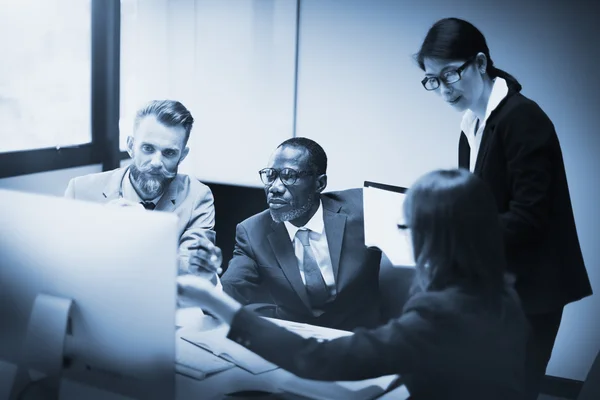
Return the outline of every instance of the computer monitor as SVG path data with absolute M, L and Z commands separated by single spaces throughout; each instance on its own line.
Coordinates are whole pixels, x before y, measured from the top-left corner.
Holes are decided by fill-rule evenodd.
M 57 356 L 61 358 L 61 394 L 75 387 L 101 388 L 104 392 L 119 393 L 119 398 L 170 399 L 174 397 L 175 324 L 177 259 L 177 217 L 170 213 L 109 207 L 99 204 L 0 189 L 0 360 L 47 374 L 57 374 L 51 370 Z

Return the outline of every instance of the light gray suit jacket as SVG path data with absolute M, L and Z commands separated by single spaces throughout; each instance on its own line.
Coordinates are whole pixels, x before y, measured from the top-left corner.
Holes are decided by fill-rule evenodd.
M 214 225 L 215 219 L 214 199 L 210 188 L 197 180 L 183 174 L 178 174 L 156 205 L 155 211 L 173 212 L 178 216 L 179 248 L 179 264 L 180 272 L 188 272 L 190 248 L 196 244 L 200 237 L 205 236 L 214 243 L 215 239 Z M 65 197 L 80 200 L 102 203 L 107 203 L 122 196 L 122 181 L 129 167 L 125 167 L 110 171 L 82 176 L 71 179 L 65 193 Z

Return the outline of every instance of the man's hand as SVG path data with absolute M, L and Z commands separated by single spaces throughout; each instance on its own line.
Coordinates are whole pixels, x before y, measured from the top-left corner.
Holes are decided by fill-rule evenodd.
M 178 276 L 177 281 L 178 305 L 181 307 L 190 307 L 199 306 L 209 311 L 215 316 L 230 325 L 237 311 L 241 308 L 241 304 L 225 293 L 216 289 L 209 281 L 201 277 L 187 274 L 189 275 Z
M 216 274 L 221 274 L 222 253 L 219 247 L 215 246 L 208 238 L 202 236 L 195 245 L 189 248 L 189 262 L 188 271 L 192 274 L 208 277 L 209 280 Z
M 212 300 L 214 302 L 213 295 L 216 289 L 212 283 L 206 279 L 202 277 L 190 275 L 182 275 L 177 278 L 178 305 L 185 307 L 202 307 L 209 306 Z
M 144 208 L 142 204 L 130 201 L 123 198 L 118 198 L 110 201 L 106 203 L 106 206 L 115 207 L 135 207 L 144 210 Z

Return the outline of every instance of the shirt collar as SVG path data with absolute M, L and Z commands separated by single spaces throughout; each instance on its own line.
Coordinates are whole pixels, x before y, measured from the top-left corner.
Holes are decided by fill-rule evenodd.
M 297 231 L 301 229 L 309 229 L 309 230 L 317 233 L 322 234 L 324 230 L 324 221 L 322 204 L 319 198 L 319 205 L 317 210 L 310 220 L 302 227 L 297 227 L 288 221 L 284 221 L 284 224 L 288 232 L 291 241 L 293 242 Z
M 145 202 L 140 197 L 133 186 L 130 179 L 130 172 L 129 167 L 124 176 L 122 183 L 122 194 L 124 199 L 136 203 Z M 160 199 L 162 195 L 160 195 L 155 198 L 149 201 L 156 205 Z
M 483 123 L 485 123 L 491 114 L 498 106 L 508 93 L 508 87 L 506 81 L 500 77 L 495 77 L 491 93 L 489 98 Z M 463 116 L 461 124 L 461 131 L 468 135 L 473 135 L 475 124 L 477 120 L 477 116 L 471 110 L 467 110 Z

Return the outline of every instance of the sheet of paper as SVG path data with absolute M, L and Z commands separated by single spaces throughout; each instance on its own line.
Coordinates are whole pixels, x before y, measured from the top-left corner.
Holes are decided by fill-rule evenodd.
M 176 340 L 176 371 L 180 373 L 196 379 L 202 379 L 208 375 L 229 369 L 234 367 L 234 364 L 221 358 L 202 348 L 189 342 L 179 336 Z
M 253 374 L 258 374 L 276 369 L 279 367 L 271 363 L 235 342 L 230 340 L 226 337 L 229 327 L 226 326 L 206 331 L 186 331 L 181 333 L 181 337 L 191 343 L 209 351 L 215 355 L 238 366 L 243 369 Z
M 352 335 L 352 332 L 328 328 L 301 323 L 265 317 L 262 317 L 305 338 L 313 337 L 312 338 L 328 340 L 334 339 L 339 337 Z
M 365 236 L 365 245 L 369 247 L 376 247 L 383 251 L 393 264 L 397 266 L 416 266 L 413 257 L 412 247 L 409 230 L 398 230 L 398 223 L 404 223 L 403 205 L 406 194 L 369 186 L 365 186 L 363 190 L 364 224 Z
M 345 398 L 346 399 L 371 399 L 376 397 L 387 389 L 397 375 L 389 375 L 366 380 L 352 381 L 324 382 L 304 379 L 294 376 L 284 380 L 280 387 L 285 392 L 317 399 Z M 306 338 L 311 337 L 313 338 L 329 340 L 345 336 L 353 335 L 353 332 L 322 327 L 296 322 L 264 317 L 262 317 L 301 336 Z
M 354 391 L 360 390 L 365 387 L 371 386 L 378 387 L 384 392 L 390 385 L 399 375 L 386 375 L 379 377 L 365 380 L 357 381 L 338 381 L 337 383 L 341 386 Z
M 331 382 L 310 380 L 291 375 L 291 376 L 281 382 L 280 388 L 286 392 L 318 400 L 328 400 L 336 398 L 351 400 L 362 400 L 373 399 L 381 395 L 398 375 L 391 375 L 370 379 L 358 381 L 347 381 Z

